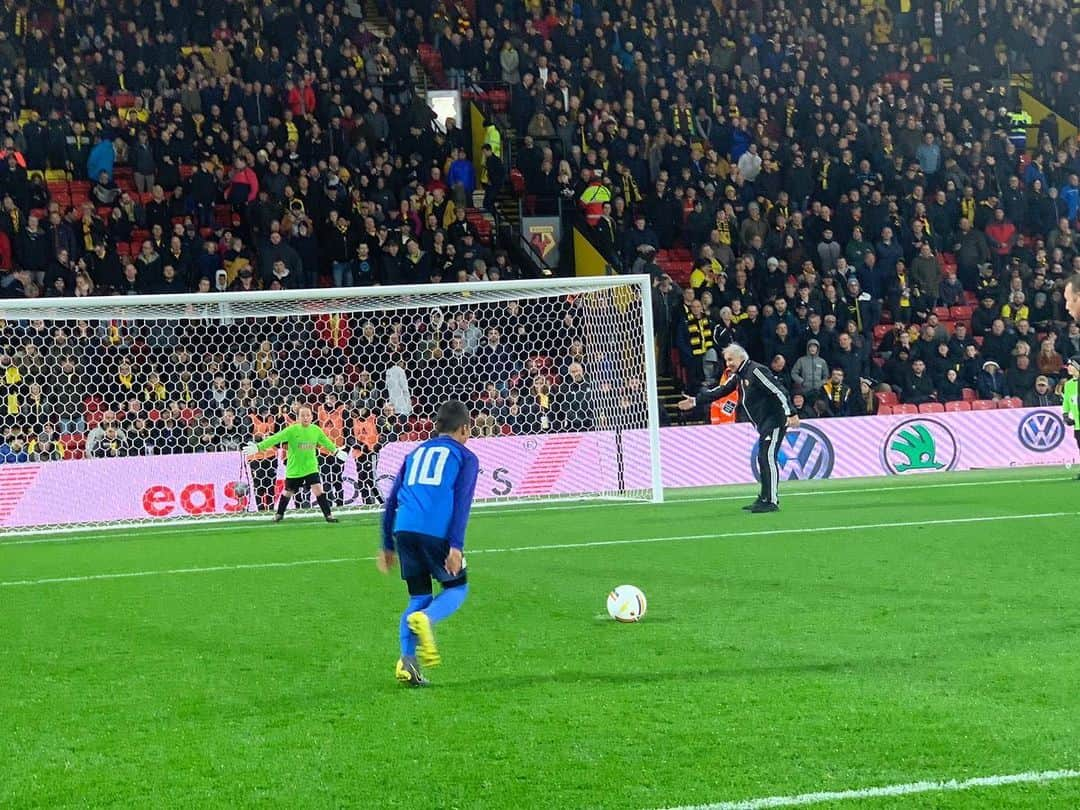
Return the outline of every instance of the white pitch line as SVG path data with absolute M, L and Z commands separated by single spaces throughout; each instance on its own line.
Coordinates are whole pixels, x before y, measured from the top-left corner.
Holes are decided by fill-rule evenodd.
M 786 796 L 777 796 L 735 801 L 675 807 L 666 810 L 758 810 L 811 805 L 826 802 L 902 796 L 925 793 L 967 791 L 974 788 L 1007 786 L 1016 784 L 1043 783 L 1080 778 L 1080 771 L 1067 769 L 980 777 L 961 780 L 926 781 L 841 791 L 829 791 Z
M 326 558 L 294 561 L 223 565 L 203 567 L 195 567 L 129 572 L 121 572 L 90 575 L 47 578 L 34 580 L 17 580 L 0 582 L 0 587 L 7 587 L 39 585 L 146 577 L 150 576 L 220 572 L 257 569 L 286 568 L 313 565 L 318 565 L 357 561 L 363 558 Z
M 115 531 L 83 532 L 75 528 L 68 534 L 35 537 L 17 540 L 0 540 L 0 547 L 117 539 L 130 538 L 150 539 L 159 536 L 170 536 L 180 534 L 225 532 L 259 525 L 259 518 L 244 516 L 203 522 L 193 521 L 185 525 L 172 527 L 156 526 L 149 521 L 136 531 Z M 753 495 L 744 493 L 736 495 L 724 495 L 670 498 L 659 504 L 642 501 L 625 501 L 610 500 L 600 503 L 584 503 L 535 505 L 519 504 L 478 508 L 473 513 L 474 518 L 508 514 L 605 508 L 613 506 L 663 506 L 695 503 L 744 501 Z M 1057 476 L 974 481 L 958 481 L 892 486 L 840 488 L 817 488 L 784 493 L 784 498 L 890 492 L 914 490 L 978 487 L 1071 480 Z M 380 512 L 367 511 L 363 512 L 347 510 L 343 513 L 356 515 L 364 524 L 379 518 Z M 323 519 L 320 513 L 314 511 L 310 514 L 288 516 L 290 521 L 312 522 Z
M 653 543 L 771 536 L 789 534 L 824 533 L 877 529 L 1041 519 L 1080 516 L 1080 512 L 1048 512 L 1026 514 L 860 524 L 818 527 L 795 527 L 693 535 L 684 535 L 592 541 L 572 543 L 480 549 L 468 549 L 467 555 L 577 549 Z M 0 587 L 12 587 L 144 577 L 161 575 L 207 573 L 268 568 L 286 568 L 300 566 L 372 561 L 376 557 L 342 557 L 334 558 L 167 569 L 23 580 L 0 581 Z

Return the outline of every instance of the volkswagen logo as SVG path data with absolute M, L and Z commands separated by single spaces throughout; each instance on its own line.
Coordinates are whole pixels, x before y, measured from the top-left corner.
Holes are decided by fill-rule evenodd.
M 777 456 L 777 462 L 781 480 L 825 479 L 830 477 L 834 469 L 835 455 L 833 446 L 824 432 L 803 422 L 799 428 L 788 430 L 780 444 Z M 761 480 L 756 460 L 760 445 L 760 437 L 751 450 L 750 465 L 756 480 Z
M 1058 447 L 1064 439 L 1066 431 L 1060 416 L 1055 412 L 1043 410 L 1038 410 L 1026 415 L 1019 425 L 1018 430 L 1018 438 L 1024 447 L 1034 452 L 1048 452 Z

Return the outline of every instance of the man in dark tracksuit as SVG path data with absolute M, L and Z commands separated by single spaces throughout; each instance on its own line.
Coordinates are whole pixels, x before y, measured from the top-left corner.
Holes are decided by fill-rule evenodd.
M 730 394 L 739 386 L 741 406 L 759 432 L 759 447 L 757 461 L 761 483 L 761 490 L 758 500 L 743 509 L 756 513 L 778 511 L 778 488 L 779 474 L 777 455 L 787 428 L 798 428 L 799 421 L 788 394 L 766 366 L 751 361 L 744 347 L 733 343 L 726 347 L 723 352 L 725 363 L 730 375 L 726 383 L 710 389 L 703 389 L 696 397 L 688 395 L 678 403 L 681 410 L 690 410 L 699 405 L 705 406 L 714 401 Z

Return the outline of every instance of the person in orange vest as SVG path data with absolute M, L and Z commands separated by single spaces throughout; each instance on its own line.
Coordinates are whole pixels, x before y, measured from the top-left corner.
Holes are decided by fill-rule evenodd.
M 323 403 L 317 406 L 315 415 L 319 426 L 336 447 L 344 447 L 346 431 L 345 421 L 346 417 L 346 406 L 338 400 L 335 393 L 327 392 L 323 399 Z M 343 489 L 342 485 L 343 463 L 332 454 L 323 454 L 320 460 L 321 473 L 325 490 L 332 503 L 336 506 L 343 506 Z
M 361 407 L 353 410 L 351 416 L 351 434 L 349 445 L 356 464 L 358 493 L 364 504 L 376 504 L 381 502 L 376 484 L 377 476 L 376 468 L 380 438 L 376 414 L 368 408 Z
M 731 424 L 736 422 L 737 412 L 739 401 L 739 390 L 737 387 L 732 393 L 713 402 L 709 411 L 709 419 L 711 424 Z M 731 374 L 727 369 L 721 367 L 719 362 L 720 354 L 714 346 L 706 352 L 703 361 L 703 370 L 705 377 L 705 385 L 710 387 L 724 384 Z M 718 370 L 722 370 L 718 383 L 716 375 Z
M 253 487 L 253 496 L 258 510 L 273 509 L 278 496 L 277 487 L 278 452 L 275 447 L 256 454 L 249 458 Z M 276 432 L 276 420 L 266 406 L 250 413 L 250 419 L 252 426 L 252 441 L 256 443 Z
M 710 407 L 710 424 L 734 424 L 736 420 L 739 397 L 739 391 L 737 387 L 733 392 L 726 396 L 713 402 Z M 725 383 L 730 375 L 726 368 L 720 379 L 720 384 Z

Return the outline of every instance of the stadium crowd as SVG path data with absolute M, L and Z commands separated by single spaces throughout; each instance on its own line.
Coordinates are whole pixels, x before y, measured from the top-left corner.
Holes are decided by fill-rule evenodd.
M 376 316 L 324 315 L 234 319 L 229 325 L 207 319 L 88 322 L 7 321 L 0 328 L 0 463 L 235 451 L 294 422 L 301 405 L 310 405 L 319 424 L 336 446 L 350 448 L 367 489 L 364 497 L 375 498 L 373 461 L 386 443 L 427 437 L 437 406 L 451 396 L 473 402 L 476 436 L 519 435 L 645 426 L 646 410 L 642 355 L 625 352 L 610 316 L 596 317 L 596 299 L 554 297 L 525 302 L 503 301 L 440 309 L 386 311 Z M 272 449 L 253 459 L 255 492 L 268 502 L 273 490 L 276 452 Z M 330 454 L 323 459 L 329 493 L 340 503 L 342 467 Z M 624 316 L 640 324 L 640 312 L 630 307 Z
M 1075 230 L 1080 212 L 1080 149 L 1049 118 L 1028 144 L 1009 120 L 1011 74 L 1030 70 L 1068 89 L 1077 74 L 1070 9 L 1032 1 L 889 4 L 827 2 L 810 9 L 768 0 L 745 7 L 706 3 L 607 3 L 397 2 L 382 9 L 394 23 L 385 39 L 373 35 L 351 6 L 190 0 L 11 4 L 0 10 L 0 292 L 9 297 L 268 289 L 512 278 L 521 274 L 506 254 L 483 243 L 468 201 L 479 185 L 490 202 L 507 176 L 533 198 L 562 198 L 614 269 L 652 273 L 660 366 L 693 390 L 707 378 L 709 352 L 735 338 L 792 386 L 807 417 L 873 412 L 892 398 L 914 405 L 965 399 L 1053 401 L 1065 358 L 1080 353 L 1080 329 L 1063 310 L 1063 280 L 1080 266 Z M 509 167 L 490 146 L 481 165 L 472 165 L 456 121 L 443 130 L 412 86 L 410 68 L 417 54 L 437 54 L 433 77 L 481 96 L 492 81 L 510 87 L 504 123 L 523 140 Z M 8 422 L 14 397 L 34 397 L 21 343 L 1 357 Z M 140 389 L 155 373 L 171 398 L 181 380 L 175 365 L 115 356 L 105 375 L 118 375 L 121 360 L 136 364 Z M 69 338 L 87 328 L 109 343 L 108 325 L 68 325 Z M 584 381 L 601 385 L 596 369 L 583 362 Z M 389 373 L 374 381 L 386 403 Z M 218 361 L 200 357 L 201 375 Z

